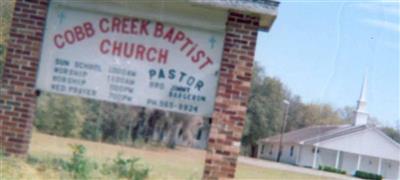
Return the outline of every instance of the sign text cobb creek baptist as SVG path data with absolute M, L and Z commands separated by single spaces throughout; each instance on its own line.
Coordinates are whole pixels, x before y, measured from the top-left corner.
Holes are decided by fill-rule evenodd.
M 44 44 L 43 44 L 37 88 L 42 90 L 59 93 L 115 102 L 156 108 L 211 117 L 213 110 L 222 51 L 223 33 L 179 26 L 173 26 L 166 23 L 148 20 L 134 17 L 114 16 L 104 14 L 51 6 L 48 17 Z

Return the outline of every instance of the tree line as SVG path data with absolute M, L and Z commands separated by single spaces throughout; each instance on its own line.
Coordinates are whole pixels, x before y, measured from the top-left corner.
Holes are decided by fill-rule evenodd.
M 333 108 L 330 104 L 322 103 L 304 103 L 301 99 L 301 97 L 292 93 L 279 79 L 266 76 L 263 68 L 256 63 L 253 72 L 252 86 L 247 115 L 244 134 L 242 140 L 242 152 L 250 155 L 252 148 L 256 148 L 257 140 L 278 134 L 280 132 L 283 125 L 286 105 L 283 103 L 286 99 L 289 103 L 289 107 L 287 115 L 286 125 L 284 131 L 286 132 L 314 125 L 332 125 L 349 124 L 353 123 L 355 107 L 348 106 L 340 108 Z M 386 134 L 394 140 L 400 143 L 400 131 L 390 127 L 384 127 L 381 125 L 376 117 L 370 117 L 368 121 L 381 129 Z
M 194 137 L 197 132 L 198 128 L 202 126 L 204 122 L 203 118 L 179 113 L 168 112 L 154 109 L 147 109 L 142 107 L 130 106 L 127 105 L 87 99 L 76 97 L 71 97 L 47 93 L 42 93 L 38 99 L 38 103 L 34 125 L 36 129 L 42 132 L 58 136 L 82 138 L 95 141 L 99 141 L 113 143 L 132 144 L 136 142 L 153 143 L 165 144 L 169 147 L 175 147 L 177 137 L 180 136 L 186 145 L 190 146 L 194 142 Z
M 293 95 L 291 92 L 279 79 L 266 76 L 263 68 L 256 63 L 253 72 L 252 85 L 244 134 L 242 141 L 242 151 L 248 153 L 256 146 L 257 140 L 277 134 L 282 129 L 285 113 L 286 105 L 283 103 L 285 100 L 289 102 L 286 124 L 284 132 L 286 132 L 302 128 L 313 125 L 340 124 L 351 123 L 353 108 L 347 107 L 340 109 L 335 109 L 329 104 L 306 103 L 302 102 L 301 97 L 297 95 Z
M 175 147 L 177 137 L 182 135 L 185 143 L 191 145 L 199 129 L 203 126 L 207 119 L 188 115 L 119 104 L 73 97 L 68 97 L 47 93 L 43 93 L 38 100 L 37 114 L 34 124 L 39 131 L 60 136 L 75 137 L 98 141 L 114 143 L 121 143 L 148 142 L 165 144 L 170 147 Z M 347 107 L 336 109 L 328 104 L 304 103 L 298 95 L 293 95 L 287 87 L 278 79 L 266 76 L 263 69 L 256 63 L 254 69 L 252 81 L 251 94 L 249 100 L 245 128 L 242 140 L 242 152 L 247 155 L 256 145 L 258 140 L 279 133 L 283 122 L 285 110 L 284 100 L 289 101 L 290 105 L 287 118 L 285 132 L 314 125 L 335 125 L 352 123 L 354 107 Z M 386 127 L 381 129 L 395 140 L 400 142 L 400 134 L 392 128 Z

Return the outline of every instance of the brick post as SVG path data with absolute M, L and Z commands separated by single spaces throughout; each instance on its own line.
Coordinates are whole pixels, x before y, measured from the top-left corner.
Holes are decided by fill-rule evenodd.
M 10 30 L 6 54 L 6 60 L 0 86 L 0 147 L 6 154 L 10 155 L 25 156 L 28 151 L 36 104 L 35 85 L 36 77 L 38 66 L 43 35 L 45 27 L 45 23 L 48 6 L 48 0 L 16 0 L 15 8 L 13 13 L 12 24 Z
M 257 31 L 259 27 L 259 17 L 255 16 L 247 15 L 237 12 L 230 11 L 228 17 L 226 27 L 226 31 L 220 75 L 214 114 L 208 144 L 203 179 L 219 179 L 234 178 L 237 161 L 240 150 L 240 144 L 245 121 L 248 99 L 250 91 L 252 71 L 257 35 Z

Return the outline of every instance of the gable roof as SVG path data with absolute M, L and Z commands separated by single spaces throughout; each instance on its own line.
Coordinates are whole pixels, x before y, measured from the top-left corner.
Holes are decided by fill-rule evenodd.
M 345 135 L 332 136 L 331 138 L 327 138 L 323 139 L 319 142 L 312 140 L 315 142 L 309 141 L 306 143 L 323 148 L 328 149 L 357 154 L 374 157 L 377 157 L 391 160 L 400 161 L 400 145 L 392 140 L 378 128 L 371 126 L 373 127 L 368 127 L 363 130 L 359 131 L 354 131 Z
M 353 126 L 347 125 L 348 126 L 343 126 L 333 130 L 325 132 L 319 136 L 314 137 L 309 139 L 307 139 L 302 142 L 299 143 L 302 144 L 313 144 L 324 141 L 334 138 L 362 131 L 369 128 L 368 125 Z
M 293 131 L 283 134 L 282 139 L 282 143 L 287 144 L 300 144 L 323 147 L 324 148 L 337 150 L 345 152 L 360 154 L 374 157 L 378 157 L 398 161 L 400 160 L 400 144 L 394 141 L 379 129 L 374 126 L 368 125 L 353 126 L 351 125 L 325 125 L 321 126 L 313 126 Z M 259 140 L 258 143 L 268 143 L 277 144 L 280 140 L 281 135 L 276 135 L 271 137 Z
M 312 144 L 316 143 L 336 137 L 356 132 L 369 128 L 365 125 L 360 126 L 342 125 L 320 125 L 318 126 L 314 126 L 308 127 L 301 129 L 288 132 L 283 134 L 282 143 L 306 144 Z M 262 138 L 259 142 L 279 143 L 280 139 L 280 134 L 274 136 L 263 139 Z

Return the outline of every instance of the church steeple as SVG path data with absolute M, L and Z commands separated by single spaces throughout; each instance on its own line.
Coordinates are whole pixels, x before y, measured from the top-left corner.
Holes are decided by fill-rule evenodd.
M 358 101 L 357 111 L 364 112 L 365 112 L 366 104 L 367 87 L 367 76 L 365 76 L 364 79 L 361 91 L 359 100 Z
M 357 108 L 355 112 L 354 121 L 354 125 L 358 126 L 359 125 L 364 125 L 368 123 L 368 119 L 369 115 L 366 111 L 366 107 L 367 101 L 366 103 L 367 89 L 367 75 L 365 75 L 363 84 L 362 86 L 359 100 L 357 102 Z

